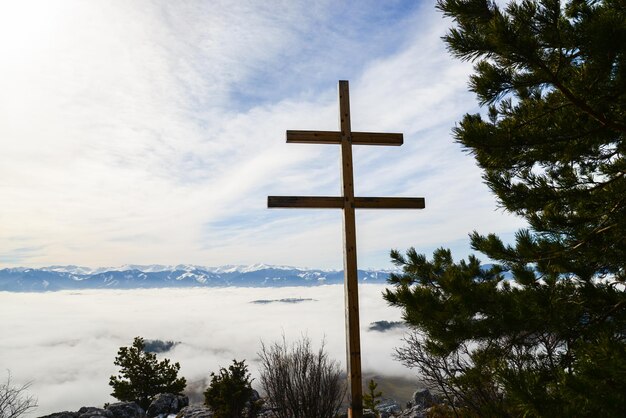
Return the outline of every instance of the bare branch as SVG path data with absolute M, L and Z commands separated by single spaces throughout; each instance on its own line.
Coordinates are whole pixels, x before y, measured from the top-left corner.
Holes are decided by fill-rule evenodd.
M 37 407 L 37 399 L 33 396 L 27 393 L 27 391 L 31 385 L 31 381 L 21 386 L 14 386 L 11 381 L 11 373 L 8 371 L 6 382 L 0 385 L 0 418 L 17 418 L 29 411 Z

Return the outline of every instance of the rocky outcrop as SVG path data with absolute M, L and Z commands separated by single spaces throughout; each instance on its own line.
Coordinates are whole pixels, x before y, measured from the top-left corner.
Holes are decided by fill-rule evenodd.
M 117 418 L 113 416 L 113 412 L 107 409 L 94 407 L 82 407 L 78 412 L 78 418 L 97 418 L 101 417 L 110 418 Z
M 68 411 L 51 414 L 40 418 L 145 418 L 146 416 L 142 408 L 134 402 L 120 402 L 106 405 L 105 408 L 89 407 L 83 407 L 75 412 L 68 412 Z
M 48 415 L 40 418 L 111 418 L 139 418 L 146 417 L 142 409 L 137 406 L 134 402 L 130 403 L 120 403 L 114 404 L 113 410 L 109 409 L 112 405 L 108 405 L 106 408 L 88 407 L 83 407 L 75 412 L 71 412 L 67 411 Z
M 213 412 L 210 408 L 202 406 L 192 405 L 194 406 L 189 406 L 185 407 L 181 410 L 179 412 L 176 416 L 176 418 L 213 418 L 214 416 Z
M 394 399 L 386 398 L 381 400 L 380 404 L 378 404 L 376 408 L 379 413 L 381 418 L 388 418 L 392 417 L 396 414 L 402 413 L 402 409 L 398 403 Z
M 144 410 L 135 402 L 117 402 L 119 403 L 108 404 L 105 408 L 113 413 L 113 418 L 144 418 L 146 414 Z
M 208 407 L 197 405 L 189 405 L 189 400 L 187 396 L 164 393 L 155 396 L 146 412 L 134 402 L 120 402 L 106 405 L 105 408 L 84 407 L 75 412 L 59 412 L 40 418 L 163 418 L 174 415 L 178 418 L 213 418 L 215 413 Z M 427 389 L 421 389 L 414 392 L 411 400 L 407 404 L 407 408 L 403 410 L 394 399 L 383 399 L 377 407 L 378 416 L 374 411 L 364 410 L 364 418 L 417 418 L 424 418 L 428 416 L 429 409 L 443 406 L 438 396 L 433 394 Z M 254 391 L 245 409 L 255 408 L 257 418 L 267 418 L 274 417 L 275 409 L 264 403 L 264 399 L 260 397 L 257 391 Z
M 262 399 L 261 398 L 260 394 L 254 389 L 252 389 L 252 393 L 250 397 L 249 402 L 257 402 Z
M 417 406 L 421 406 L 423 408 L 428 408 L 439 402 L 439 399 L 434 395 L 427 389 L 422 389 L 414 392 L 412 397 L 412 401 L 413 405 Z
M 399 413 L 391 415 L 392 417 L 399 418 L 424 418 L 428 416 L 428 410 L 440 402 L 439 397 L 433 394 L 427 389 L 419 389 L 413 393 L 412 399 L 407 404 L 407 408 Z
M 250 398 L 247 402 L 242 412 L 241 416 L 246 417 L 252 415 L 259 418 L 266 418 L 274 417 L 272 408 L 264 407 L 264 402 L 257 391 L 253 389 Z M 191 406 L 186 406 L 180 410 L 176 416 L 176 418 L 212 418 L 214 414 L 210 407 L 195 405 L 189 405 Z M 151 417 L 150 412 L 147 416 Z
M 49 415 L 38 417 L 41 418 L 75 418 L 79 417 L 77 412 L 63 411 L 63 412 L 54 413 Z
M 180 410 L 189 405 L 189 400 L 187 396 L 168 393 L 163 393 L 155 396 L 152 401 L 146 412 L 149 418 L 156 417 L 163 417 L 172 414 L 177 414 Z
M 377 416 L 375 412 L 369 409 L 364 409 L 363 412 L 363 418 L 377 418 Z
M 427 410 L 423 408 L 423 407 L 419 405 L 415 405 L 410 408 L 405 410 L 401 413 L 397 415 L 394 415 L 394 417 L 399 418 L 426 418 L 427 414 Z

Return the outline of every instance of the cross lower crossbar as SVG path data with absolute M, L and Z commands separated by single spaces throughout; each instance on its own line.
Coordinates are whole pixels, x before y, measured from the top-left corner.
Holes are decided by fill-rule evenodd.
M 320 144 L 341 144 L 341 132 L 337 131 L 316 131 L 288 130 L 286 134 L 286 139 L 287 143 Z M 351 132 L 351 143 L 354 145 L 375 145 L 398 146 L 403 144 L 403 133 L 379 133 L 357 132 Z
M 316 196 L 268 196 L 268 208 L 300 208 L 323 209 L 344 209 L 344 198 L 340 197 Z M 354 209 L 421 209 L 425 208 L 425 198 L 389 197 L 354 197 Z

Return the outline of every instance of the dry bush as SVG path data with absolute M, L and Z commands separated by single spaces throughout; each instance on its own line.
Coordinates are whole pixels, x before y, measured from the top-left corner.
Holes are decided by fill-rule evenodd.
M 276 408 L 275 414 L 280 418 L 332 418 L 336 416 L 341 405 L 346 392 L 345 383 L 342 378 L 338 362 L 330 359 L 325 351 L 323 341 L 317 353 L 312 352 L 310 341 L 306 336 L 289 346 L 283 337 L 282 343 L 275 343 L 268 347 L 262 343 L 262 348 L 259 354 L 261 361 L 261 384 L 271 405 Z

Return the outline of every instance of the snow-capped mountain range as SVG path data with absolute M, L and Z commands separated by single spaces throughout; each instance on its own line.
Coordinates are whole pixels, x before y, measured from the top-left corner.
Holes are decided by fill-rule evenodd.
M 148 288 L 197 287 L 225 287 L 229 286 L 254 287 L 312 286 L 343 283 L 343 270 L 306 269 L 287 266 L 274 266 L 262 264 L 255 264 L 247 266 L 237 266 L 231 265 L 216 267 L 206 267 L 191 265 L 166 266 L 162 265 L 125 265 L 113 268 L 92 268 L 77 266 L 53 266 L 41 268 L 10 268 L 0 269 L 0 291 L 23 292 L 34 292 L 79 289 L 125 289 Z M 359 270 L 359 283 L 384 283 L 390 275 L 390 270 Z

